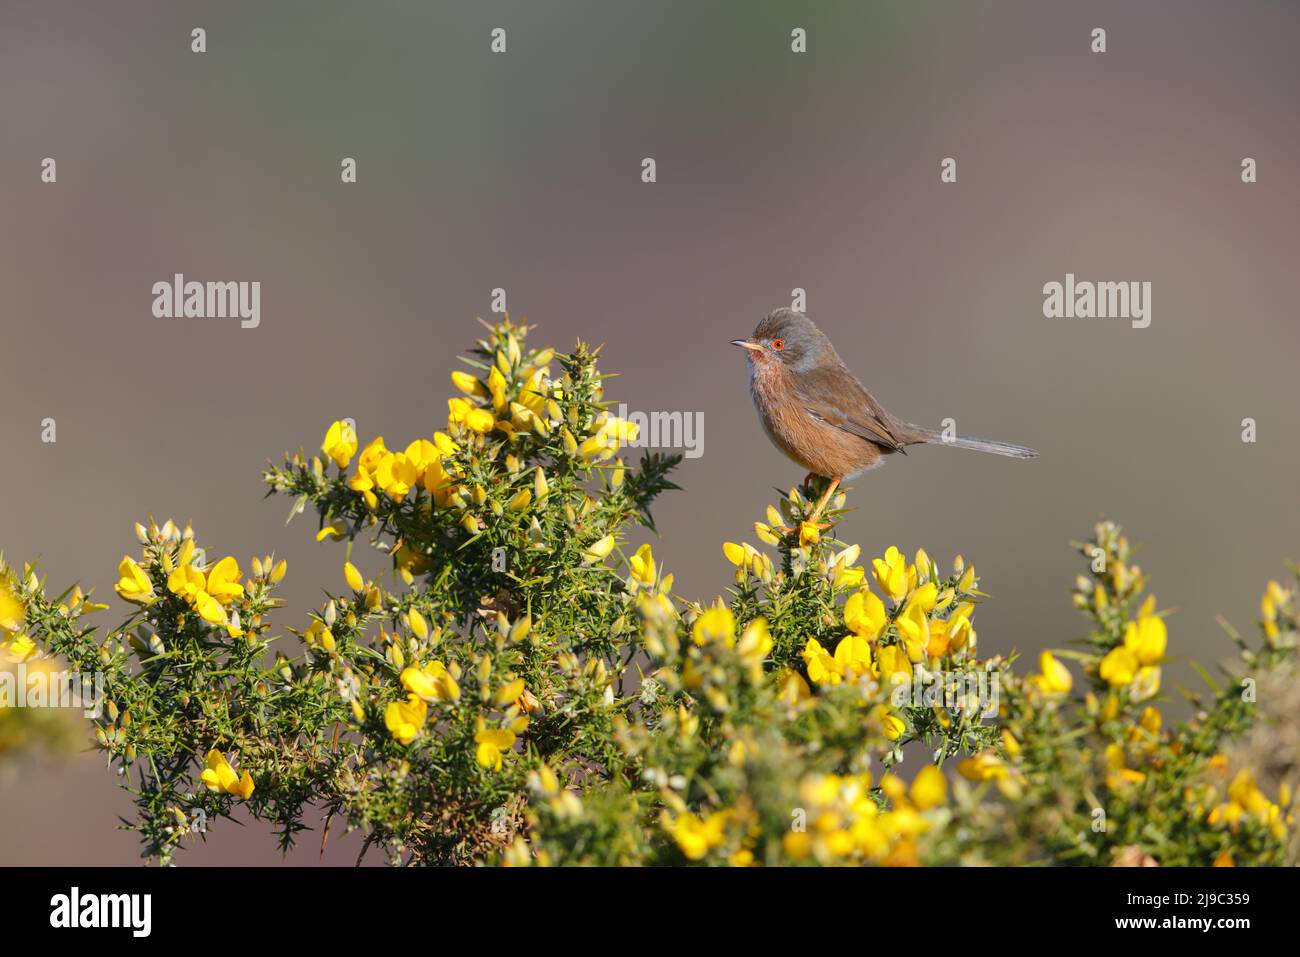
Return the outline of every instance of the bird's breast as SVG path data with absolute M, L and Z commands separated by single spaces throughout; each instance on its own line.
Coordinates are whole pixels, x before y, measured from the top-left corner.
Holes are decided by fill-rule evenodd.
M 831 425 L 811 415 L 795 393 L 794 375 L 776 362 L 750 362 L 750 393 L 761 423 L 770 440 L 789 458 L 810 472 L 829 478 L 841 478 L 873 467 L 881 461 L 880 449 L 870 442 Z

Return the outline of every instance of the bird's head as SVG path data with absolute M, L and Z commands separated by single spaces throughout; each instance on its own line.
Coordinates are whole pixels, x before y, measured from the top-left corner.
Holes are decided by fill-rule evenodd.
M 751 361 L 757 363 L 776 362 L 796 373 L 816 367 L 826 357 L 834 355 L 834 350 L 827 338 L 806 315 L 788 308 L 781 308 L 769 313 L 759 324 L 750 338 L 733 340 L 732 344 L 746 349 Z

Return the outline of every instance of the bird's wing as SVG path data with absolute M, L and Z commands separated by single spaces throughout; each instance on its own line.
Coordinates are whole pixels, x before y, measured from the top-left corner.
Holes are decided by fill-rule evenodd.
M 890 416 L 847 369 L 831 367 L 815 369 L 799 375 L 795 389 L 796 396 L 809 414 L 833 426 L 877 444 L 892 451 L 905 452 L 904 445 Z

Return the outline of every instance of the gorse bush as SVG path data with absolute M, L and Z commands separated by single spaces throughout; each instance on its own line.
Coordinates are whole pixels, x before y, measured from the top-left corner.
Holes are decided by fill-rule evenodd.
M 651 509 L 677 459 L 648 454 L 636 465 L 620 457 L 634 427 L 608 413 L 594 352 L 580 343 L 569 356 L 527 347 L 523 325 L 495 325 L 454 379 L 446 429 L 390 449 L 380 436 L 363 445 L 350 421 L 330 425 L 319 455 L 295 454 L 263 475 L 271 493 L 292 497 L 291 516 L 314 511 L 321 541 L 340 546 L 340 573 L 319 609 L 272 634 L 285 561 L 216 557 L 188 527 L 136 525 L 141 551 L 122 560 L 115 592 L 135 610 L 103 635 L 85 623 L 97 606 L 78 590 L 51 599 L 32 568 L 0 572 L 0 632 L 11 659 L 63 660 L 72 671 L 103 674 L 106 705 L 93 736 L 134 797 L 145 855 L 164 863 L 193 839 L 219 839 L 220 818 L 240 812 L 273 824 L 286 850 L 322 814 L 329 830 L 357 830 L 395 863 L 611 864 L 1278 864 L 1287 858 L 1292 761 L 1273 760 L 1268 794 L 1226 750 L 1257 725 L 1256 688 L 1291 696 L 1296 633 L 1295 589 L 1268 584 L 1257 641 L 1240 639 L 1241 674 L 1224 672 L 1179 724 L 1160 713 L 1167 625 L 1119 527 L 1103 522 L 1079 549 L 1086 568 L 1073 593 L 1090 626 L 1087 639 L 1041 655 L 1028 674 L 1013 659 L 979 657 L 975 618 L 984 596 L 973 564 L 889 549 L 873 560 L 833 536 L 846 499 L 839 493 L 821 526 L 807 521 L 817 489 L 793 489 L 753 527 L 753 543 L 724 543 L 720 558 L 736 567 L 729 596 L 698 604 L 683 600 L 649 545 L 623 550 L 631 526 L 653 526 Z M 359 545 L 381 553 L 370 562 L 351 552 Z

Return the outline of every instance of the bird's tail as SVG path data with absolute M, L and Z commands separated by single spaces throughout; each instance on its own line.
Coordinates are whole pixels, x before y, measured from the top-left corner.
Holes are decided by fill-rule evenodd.
M 913 426 L 914 431 L 923 443 L 945 445 L 995 454 L 1014 458 L 1027 459 L 1037 457 L 1038 453 L 1032 449 L 1017 445 L 967 436 L 948 435 L 941 431 Z

